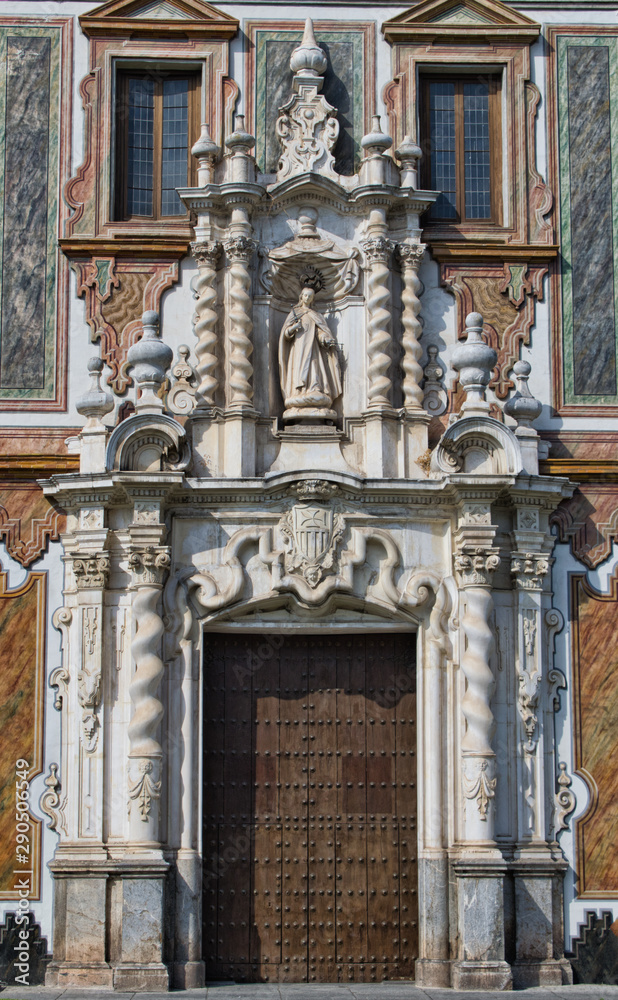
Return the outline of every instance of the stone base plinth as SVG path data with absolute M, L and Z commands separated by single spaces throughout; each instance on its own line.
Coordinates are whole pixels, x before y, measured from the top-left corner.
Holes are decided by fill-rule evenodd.
M 452 986 L 454 990 L 501 991 L 513 989 L 513 979 L 511 967 L 506 961 L 464 961 L 454 962 L 452 970 Z
M 113 970 L 113 989 L 119 992 L 160 992 L 169 990 L 169 977 L 167 967 L 162 964 L 152 964 L 144 965 L 128 963 L 123 963 L 115 966 Z
M 264 478 L 280 472 L 313 471 L 323 476 L 326 472 L 335 472 L 351 474 L 357 474 L 347 463 L 341 451 L 340 441 L 343 435 L 336 427 L 325 425 L 298 424 L 290 426 L 276 434 L 281 443 L 279 454 Z
M 202 961 L 191 961 L 187 962 L 178 962 L 173 964 L 172 971 L 172 984 L 174 989 L 183 990 L 198 989 L 204 987 L 205 983 L 205 963 Z
M 45 978 L 45 986 L 62 989 L 67 989 L 72 987 L 85 988 L 97 987 L 105 989 L 114 989 L 113 969 L 106 963 L 72 963 L 68 962 L 56 963 L 52 961 L 47 968 Z
M 420 959 L 415 962 L 415 985 L 419 987 L 430 987 L 447 988 L 451 986 L 451 962 L 447 960 L 440 960 Z
M 573 984 L 573 973 L 571 965 L 565 958 L 561 960 L 529 961 L 517 961 L 512 965 L 513 985 L 515 989 L 524 989 L 539 986 L 557 986 Z

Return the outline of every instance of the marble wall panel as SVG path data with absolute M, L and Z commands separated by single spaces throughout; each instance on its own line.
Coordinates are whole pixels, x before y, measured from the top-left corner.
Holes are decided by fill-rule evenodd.
M 562 364 L 563 402 L 568 405 L 618 405 L 617 357 L 618 349 L 618 284 L 613 264 L 618 248 L 618 205 L 612 195 L 618 184 L 618 129 L 615 124 L 618 105 L 618 39 L 614 33 L 579 34 L 571 28 L 571 33 L 556 38 L 557 67 L 556 82 L 562 264 L 561 269 L 562 344 L 557 361 Z
M 367 106 L 372 100 L 372 72 L 367 73 L 368 25 L 361 30 L 356 24 L 337 30 L 323 29 L 317 22 L 315 28 L 316 39 L 327 54 L 328 63 L 322 92 L 327 101 L 337 109 L 340 126 L 340 135 L 334 150 L 336 171 L 345 175 L 352 175 L 360 163 L 360 141 L 365 130 L 367 119 Z M 250 73 L 255 75 L 255 106 L 253 110 L 256 139 L 256 157 L 260 169 L 266 172 L 277 171 L 280 147 L 274 128 L 280 109 L 291 97 L 293 75 L 289 67 L 290 54 L 302 39 L 302 30 L 276 29 L 253 25 L 253 47 L 255 65 L 250 67 Z
M 7 574 L 0 571 L 0 730 L 3 734 L 0 749 L 0 899 L 16 900 L 14 869 L 18 867 L 15 855 L 16 842 L 15 838 L 16 760 L 21 757 L 29 761 L 29 780 L 42 771 L 43 718 L 45 667 L 46 587 L 47 573 L 30 573 L 22 585 L 12 590 L 8 588 Z M 30 845 L 32 898 L 39 898 L 41 871 L 41 823 L 33 818 L 31 822 Z
M 615 680 L 618 667 L 618 652 L 615 641 L 616 618 L 618 607 L 618 577 L 613 577 L 608 595 L 599 593 L 588 584 L 584 575 L 573 574 L 571 578 L 571 607 L 573 655 L 575 766 L 590 790 L 590 804 L 586 813 L 576 822 L 577 854 L 577 896 L 587 898 L 618 898 L 618 856 L 615 847 L 618 836 L 618 786 L 615 775 L 615 762 L 618 755 L 618 687 Z
M 3 20 L 0 24 L 0 245 L 2 256 L 2 275 L 0 281 L 0 406 L 40 400 L 44 408 L 63 406 L 66 267 L 57 250 L 59 199 L 58 194 L 63 175 L 63 129 L 61 125 L 61 83 L 66 25 L 38 27 L 18 22 L 9 25 Z M 64 106 L 69 114 L 71 101 L 64 99 Z

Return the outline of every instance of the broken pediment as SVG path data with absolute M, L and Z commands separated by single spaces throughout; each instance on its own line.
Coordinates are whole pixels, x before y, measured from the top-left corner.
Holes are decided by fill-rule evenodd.
M 451 41 L 457 39 L 463 42 L 475 42 L 507 37 L 529 43 L 535 40 L 540 32 L 540 25 L 497 0 L 422 0 L 418 4 L 383 24 L 382 30 L 387 40 L 392 42 L 437 41 L 443 39 Z
M 80 24 L 85 34 L 90 37 L 98 35 L 136 36 L 142 34 L 179 34 L 192 36 L 230 38 L 238 31 L 238 20 L 222 12 L 203 0 L 111 0 L 80 18 Z

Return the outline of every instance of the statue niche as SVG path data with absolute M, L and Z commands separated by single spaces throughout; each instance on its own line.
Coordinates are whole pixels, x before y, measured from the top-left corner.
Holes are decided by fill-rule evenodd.
M 342 393 L 341 372 L 336 341 L 328 326 L 326 319 L 314 307 L 315 291 L 309 287 L 303 287 L 298 302 L 292 309 L 284 321 L 279 340 L 279 366 L 281 387 L 285 406 L 283 417 L 285 421 L 297 420 L 326 421 L 337 418 L 332 404 Z

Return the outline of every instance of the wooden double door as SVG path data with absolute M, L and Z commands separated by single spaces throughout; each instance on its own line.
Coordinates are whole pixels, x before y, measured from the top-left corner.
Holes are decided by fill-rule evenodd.
M 204 739 L 204 946 L 208 980 L 320 982 L 371 981 L 413 977 L 417 952 L 416 759 L 414 635 L 409 633 L 333 634 L 207 634 L 205 638 Z

